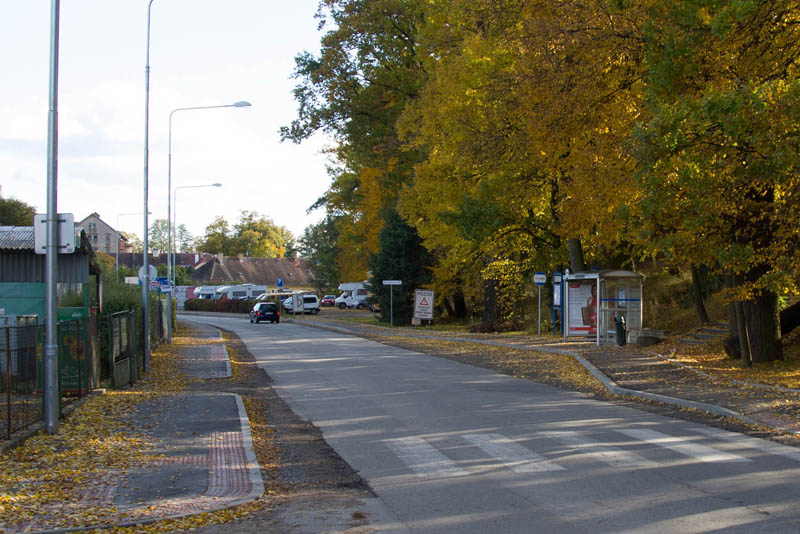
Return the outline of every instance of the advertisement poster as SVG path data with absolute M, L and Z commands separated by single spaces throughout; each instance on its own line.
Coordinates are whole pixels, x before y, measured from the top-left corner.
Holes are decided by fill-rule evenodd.
M 596 294 L 597 286 L 595 281 L 577 282 L 569 282 L 568 303 L 569 311 L 568 324 L 568 335 L 589 335 L 596 334 L 597 330 L 597 298 Z

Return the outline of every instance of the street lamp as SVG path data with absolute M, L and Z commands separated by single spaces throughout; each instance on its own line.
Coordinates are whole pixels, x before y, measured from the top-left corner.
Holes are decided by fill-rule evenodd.
M 118 273 L 119 251 L 119 218 L 125 216 L 143 215 L 143 212 L 138 212 L 134 213 L 128 213 L 118 214 L 116 220 L 115 235 L 116 233 L 116 247 L 115 270 L 115 281 L 118 281 Z M 147 213 L 150 214 L 150 212 Z
M 149 372 L 151 355 L 150 344 L 149 285 L 150 281 L 148 259 L 148 215 L 149 211 L 148 204 L 149 172 L 149 121 L 150 79 L 150 32 L 151 10 L 153 0 L 149 0 L 148 6 L 147 23 L 145 80 L 145 117 L 144 149 L 143 212 L 143 267 L 142 296 L 143 332 L 143 369 L 145 373 Z
M 177 233 L 178 229 L 177 222 L 177 191 L 181 189 L 215 187 L 221 187 L 222 183 L 215 183 L 211 184 L 183 186 L 176 187 L 173 191 L 173 216 L 172 225 L 175 229 L 176 237 L 177 242 Z M 175 250 L 172 255 L 173 264 L 172 265 L 172 270 L 171 287 L 176 286 L 176 257 L 178 248 L 177 243 L 173 243 Z
M 171 194 L 172 189 L 171 182 L 171 144 L 172 118 L 175 113 L 181 111 L 199 110 L 223 108 L 229 108 L 233 107 L 238 108 L 251 107 L 250 103 L 246 101 L 238 101 L 233 104 L 179 108 L 174 109 L 169 116 L 168 151 L 168 215 L 167 219 L 168 225 L 168 269 L 167 278 L 170 286 L 169 289 L 167 303 L 167 343 L 171 343 L 172 337 L 172 317 L 171 312 L 172 290 L 172 252 L 172 237 Z

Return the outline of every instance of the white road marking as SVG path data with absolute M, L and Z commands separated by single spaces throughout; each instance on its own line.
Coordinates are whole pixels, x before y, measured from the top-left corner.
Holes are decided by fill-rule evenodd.
M 585 451 L 605 463 L 615 467 L 630 467 L 637 468 L 658 466 L 657 462 L 645 458 L 633 452 L 629 451 L 610 445 L 598 443 L 584 433 L 576 431 L 555 431 L 545 433 L 544 435 L 577 450 Z
M 505 466 L 519 473 L 528 473 L 565 470 L 563 466 L 548 460 L 543 456 L 531 451 L 523 446 L 518 444 L 499 434 L 471 434 L 462 436 L 465 440 L 480 448 L 490 456 L 499 461 Z
M 388 447 L 416 474 L 425 478 L 444 478 L 468 475 L 466 471 L 458 467 L 455 462 L 451 460 L 423 439 L 418 437 L 410 436 L 408 437 L 384 440 Z
M 729 442 L 741 447 L 745 447 L 775 455 L 782 456 L 800 462 L 800 450 L 796 448 L 773 442 L 768 440 L 751 437 L 741 434 L 718 429 L 704 428 L 700 428 L 696 431 L 713 438 Z
M 651 430 L 647 429 L 619 429 L 616 431 L 639 440 L 668 449 L 683 455 L 705 462 L 749 462 L 752 461 L 744 457 L 720 451 L 708 446 L 690 442 L 685 438 L 672 436 Z

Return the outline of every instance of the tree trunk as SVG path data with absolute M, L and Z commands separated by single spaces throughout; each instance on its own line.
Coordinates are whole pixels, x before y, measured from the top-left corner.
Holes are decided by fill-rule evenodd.
M 735 303 L 732 301 L 727 304 L 728 327 L 729 337 L 732 338 L 738 336 L 738 329 L 736 311 Z M 734 287 L 732 274 L 726 273 L 724 276 L 724 285 L 726 289 L 731 289 Z
M 782 337 L 788 334 L 798 326 L 800 326 L 800 300 L 798 302 L 786 308 L 780 312 L 780 329 Z
M 450 303 L 449 298 L 445 298 L 442 300 L 442 304 L 445 309 L 448 316 L 449 317 L 454 317 L 455 315 L 454 309 Z
M 692 287 L 692 292 L 695 303 L 695 307 L 698 319 L 701 325 L 704 325 L 710 323 L 710 321 L 707 310 L 704 304 L 700 275 L 697 265 L 693 264 L 691 265 Z
M 777 295 L 770 291 L 762 290 L 751 300 L 743 303 L 744 312 L 749 336 L 751 357 L 752 362 L 758 363 L 783 360 L 783 353 L 781 340 L 778 301 Z
M 493 279 L 488 280 L 484 280 L 483 318 L 483 323 L 487 325 L 495 325 L 498 317 L 497 300 L 497 281 Z
M 747 321 L 746 323 L 743 303 L 740 300 L 735 303 L 737 322 L 737 338 L 739 345 L 739 354 L 744 365 L 748 366 L 752 365 L 750 350 L 750 346 Z
M 455 317 L 458 319 L 462 319 L 467 318 L 468 312 L 463 291 L 462 292 L 459 288 L 453 296 L 455 312 Z
M 570 238 L 568 241 L 568 247 L 570 263 L 570 268 L 572 272 L 580 272 L 585 270 L 584 256 L 580 239 Z

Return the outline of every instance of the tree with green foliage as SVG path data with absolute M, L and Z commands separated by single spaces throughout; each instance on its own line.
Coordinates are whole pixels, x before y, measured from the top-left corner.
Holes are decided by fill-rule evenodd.
M 36 208 L 22 201 L 11 198 L 4 198 L 0 195 L 0 226 L 33 226 L 33 219 L 36 212 Z
M 777 296 L 797 290 L 800 256 L 796 234 L 800 221 L 796 198 L 800 185 L 800 141 L 796 134 L 800 113 L 800 28 L 796 25 L 797 1 L 765 2 L 750 0 L 726 4 L 709 0 L 654 1 L 646 42 L 650 64 L 647 93 L 649 114 L 636 133 L 636 155 L 640 165 L 641 205 L 647 238 L 663 251 L 674 265 L 704 264 L 736 281 L 730 292 L 742 305 L 737 323 L 745 363 L 782 359 Z
M 134 233 L 120 232 L 120 235 L 124 236 L 127 240 L 128 245 L 132 248 L 134 253 L 142 253 L 143 249 L 143 243 L 141 239 Z
M 320 202 L 335 219 L 339 238 L 338 269 L 344 279 L 365 279 L 369 256 L 378 250 L 378 232 L 385 223 L 381 215 L 394 201 L 401 186 L 410 180 L 413 164 L 419 159 L 415 151 L 402 150 L 395 128 L 395 122 L 405 105 L 417 95 L 426 78 L 418 60 L 415 41 L 416 27 L 421 21 L 421 0 L 320 0 L 319 7 L 320 28 L 329 28 L 322 38 L 320 55 L 304 53 L 296 58 L 295 77 L 300 81 L 294 93 L 299 106 L 297 119 L 289 126 L 281 129 L 281 138 L 300 142 L 321 130 L 333 135 L 338 145 L 331 151 L 336 160 L 330 168 L 332 184 Z
M 183 224 L 180 224 L 175 231 L 174 240 L 176 251 L 182 253 L 195 251 L 195 240 L 193 235 L 189 232 L 187 227 Z
M 217 216 L 212 223 L 207 226 L 204 237 L 200 238 L 197 243 L 197 250 L 213 254 L 220 253 L 227 255 L 231 255 L 232 247 L 232 239 L 231 230 L 227 221 L 224 217 Z
M 389 310 L 393 307 L 395 323 L 409 322 L 413 314 L 414 289 L 426 288 L 430 281 L 431 258 L 414 228 L 408 225 L 393 208 L 385 215 L 386 223 L 379 233 L 379 252 L 373 256 L 370 262 L 372 276 L 370 283 L 374 295 L 381 307 L 381 320 L 389 323 Z M 382 280 L 402 280 L 402 285 L 394 288 L 390 291 L 388 286 L 383 285 Z M 390 307 L 390 292 L 393 299 Z
M 166 253 L 168 249 L 168 223 L 167 219 L 155 219 L 151 225 L 149 231 L 148 240 L 148 245 L 152 253 L 160 254 L 161 253 Z
M 254 211 L 241 211 L 239 222 L 230 228 L 227 221 L 222 217 L 217 217 L 211 224 L 207 226 L 205 236 L 197 241 L 197 249 L 209 253 L 216 253 L 221 252 L 227 256 L 234 256 L 240 254 L 253 257 L 284 257 L 295 249 L 294 238 L 289 230 L 282 226 L 278 226 L 270 219 Z
M 336 260 L 338 253 L 338 231 L 334 217 L 328 215 L 319 223 L 308 226 L 299 242 L 299 251 L 301 255 L 311 261 L 312 267 L 314 288 L 321 293 L 326 293 L 334 291 L 342 280 Z

